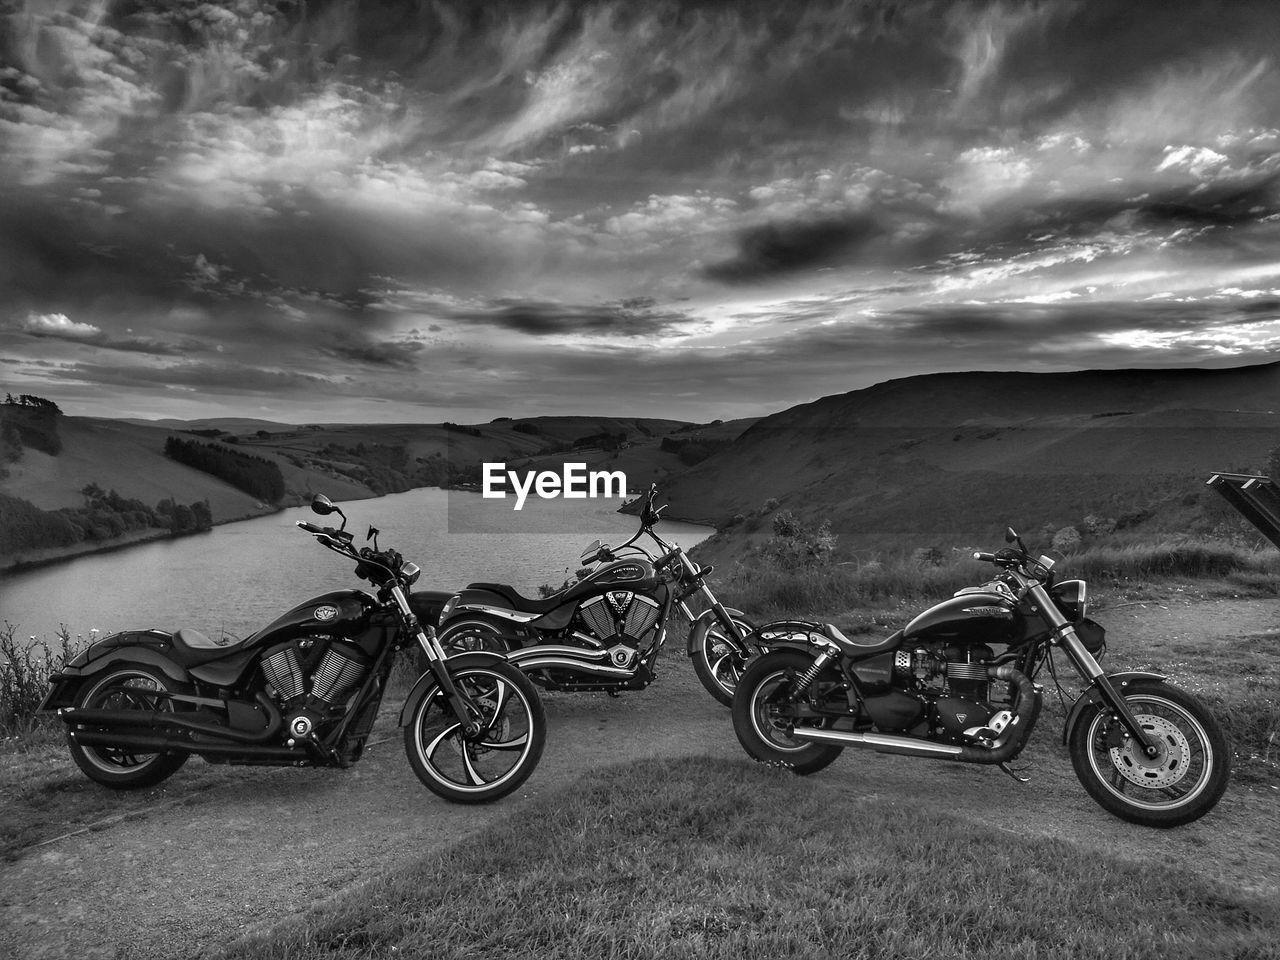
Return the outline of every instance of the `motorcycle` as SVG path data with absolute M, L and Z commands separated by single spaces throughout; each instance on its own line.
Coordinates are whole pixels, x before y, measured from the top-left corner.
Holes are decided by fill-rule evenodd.
M 538 692 L 526 677 L 495 654 L 478 652 L 448 659 L 430 630 L 421 623 L 431 604 L 416 604 L 411 589 L 421 570 L 393 549 L 379 549 L 376 528 L 368 531 L 373 544 L 356 549 L 343 512 L 321 494 L 310 505 L 317 514 L 342 516 L 340 529 L 297 521 L 322 546 L 356 563 L 355 574 L 374 588 L 374 595 L 353 588 L 332 591 L 305 601 L 242 641 L 220 646 L 192 629 L 122 631 L 97 640 L 54 675 L 40 710 L 54 712 L 66 725 L 71 758 L 92 781 L 116 789 L 148 788 L 174 774 L 193 754 L 213 763 L 346 767 L 358 761 L 374 724 L 397 651 L 416 643 L 428 666 L 406 697 L 399 719 L 410 767 L 428 790 L 461 804 L 495 800 L 518 788 L 535 769 L 545 744 L 546 720 Z
M 483 649 L 500 653 L 545 689 L 617 692 L 644 689 L 654 680 L 657 657 L 665 642 L 671 613 L 677 608 L 690 623 L 685 645 L 701 684 L 716 699 L 727 707 L 746 663 L 761 651 L 746 641 L 753 627 L 742 612 L 722 606 L 706 582 L 714 566 L 699 567 L 680 546 L 668 543 L 654 529 L 665 507 L 655 507 L 656 485 L 651 485 L 641 509 L 639 531 L 616 549 L 595 540 L 581 555 L 583 574 L 580 580 L 541 600 L 524 597 L 507 584 L 473 583 L 446 602 L 439 616 L 439 643 L 450 654 Z M 707 607 L 696 615 L 686 601 L 697 595 Z M 646 534 L 657 547 L 658 556 L 636 542 Z
M 1171 827 L 1194 821 L 1211 810 L 1225 792 L 1231 760 L 1218 722 L 1194 696 L 1168 683 L 1160 674 L 1132 671 L 1106 675 L 1098 663 L 1105 649 L 1105 629 L 1089 618 L 1085 581 L 1057 578 L 1051 558 L 1033 559 L 1015 531 L 1008 529 L 1004 550 L 973 553 L 974 559 L 995 565 L 999 573 L 981 586 L 965 588 L 913 618 L 905 628 L 877 641 L 854 642 L 832 625 L 805 621 L 780 621 L 759 627 L 757 637 L 775 648 L 748 666 L 733 700 L 733 723 L 739 741 L 751 757 L 809 775 L 830 765 L 846 746 L 886 753 L 994 765 L 1020 780 L 1008 764 L 1022 752 L 1041 712 L 1042 694 L 1034 679 L 1046 666 L 1057 685 L 1054 651 L 1061 651 L 1088 684 L 1067 714 L 1063 735 L 1076 776 L 1096 803 L 1123 820 L 1155 827 Z

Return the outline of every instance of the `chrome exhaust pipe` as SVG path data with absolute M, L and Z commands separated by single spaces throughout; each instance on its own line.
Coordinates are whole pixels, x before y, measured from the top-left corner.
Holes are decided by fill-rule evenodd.
M 1029 735 L 1039 714 L 1041 699 L 1030 680 L 1013 666 L 1006 664 L 987 670 L 988 677 L 1011 682 L 1016 688 L 1012 719 L 992 746 L 959 745 L 945 744 L 897 735 L 795 727 L 792 732 L 794 739 L 873 749 L 877 752 L 985 764 L 1005 763 L 1017 754 Z
M 584 649 L 580 647 L 565 645 L 539 644 L 511 651 L 505 655 L 508 662 L 520 665 L 525 661 L 545 657 L 552 657 L 571 660 L 577 663 L 607 662 L 609 658 L 609 651 L 605 649 Z
M 631 679 L 636 675 L 636 670 L 616 667 L 602 662 L 591 662 L 575 657 L 558 656 L 541 652 L 547 648 L 531 647 L 507 655 L 507 660 L 524 672 L 546 669 L 564 669 L 588 676 L 622 680 Z M 601 657 L 594 660 L 606 659 Z
M 262 761 L 288 763 L 314 759 L 314 755 L 307 750 L 257 744 L 201 741 L 194 741 L 172 736 L 122 731 L 69 730 L 68 734 L 72 740 L 83 746 L 121 749 L 160 753 L 165 752 L 187 753 L 203 756 L 255 759 Z
M 794 739 L 873 749 L 877 752 L 949 759 L 960 759 L 963 747 L 956 745 L 941 744 L 909 737 L 875 733 L 864 733 L 796 727 L 792 734 Z

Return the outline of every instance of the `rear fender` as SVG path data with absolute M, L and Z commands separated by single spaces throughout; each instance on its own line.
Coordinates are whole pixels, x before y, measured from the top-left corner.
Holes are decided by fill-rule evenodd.
M 439 682 L 433 671 L 429 669 L 417 681 L 407 696 L 399 718 L 399 726 L 406 726 L 421 702 L 427 697 L 432 695 L 439 686 Z M 505 657 L 489 652 L 477 651 L 448 658 L 448 666 L 451 672 L 461 669 L 479 666 L 490 666 L 496 663 L 506 663 Z
M 539 614 L 516 610 L 504 596 L 489 590 L 474 588 L 467 588 L 459 592 L 457 602 L 445 620 L 438 622 L 438 632 L 449 626 L 450 621 L 469 613 L 485 614 L 508 620 L 514 623 L 524 623 L 537 619 Z
M 718 621 L 715 611 L 709 608 L 696 617 L 689 632 L 687 640 L 687 654 L 692 657 L 695 649 L 702 643 L 703 638 L 712 627 L 717 625 Z M 736 620 L 745 620 L 746 616 L 742 611 L 725 607 L 725 612 L 732 618 Z
M 1068 743 L 1072 731 L 1086 709 L 1092 704 L 1099 702 L 1102 697 L 1095 683 L 1089 687 L 1075 702 L 1071 708 L 1065 721 L 1062 738 L 1064 745 Z M 1128 684 L 1137 680 L 1150 680 L 1163 683 L 1167 676 L 1147 672 L 1130 671 L 1110 674 L 1106 677 L 1118 694 L 1123 695 L 1124 689 Z
M 143 646 L 123 646 L 106 649 L 101 655 L 75 665 L 69 665 L 50 677 L 51 688 L 39 707 L 39 711 L 48 711 L 72 705 L 81 686 L 89 679 L 121 665 L 148 665 L 156 668 L 172 679 L 183 684 L 192 684 L 192 678 L 187 671 L 162 654 Z
M 790 649 L 811 655 L 817 645 L 809 640 L 809 635 L 822 636 L 822 625 L 816 622 L 793 620 L 783 620 L 764 624 L 756 628 L 746 639 L 747 645 L 756 646 L 768 651 Z M 829 643 L 824 636 L 823 645 Z

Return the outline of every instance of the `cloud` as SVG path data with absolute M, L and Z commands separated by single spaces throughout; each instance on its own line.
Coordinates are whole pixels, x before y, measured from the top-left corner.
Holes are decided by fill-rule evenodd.
M 358 340 L 347 338 L 322 349 L 325 354 L 343 360 L 367 366 L 387 367 L 401 369 L 415 369 L 417 356 L 424 348 L 424 344 L 411 341 L 386 341 Z
M 517 332 L 532 337 L 566 336 L 575 335 L 614 338 L 650 337 L 674 332 L 691 322 L 691 317 L 683 312 L 659 309 L 653 298 L 633 298 L 612 303 L 592 305 L 520 300 L 494 300 L 482 308 L 453 310 L 449 315 L 449 319 L 475 325 Z
M 830 263 L 838 257 L 854 257 L 861 248 L 884 235 L 884 230 L 873 218 L 852 216 L 848 217 L 764 224 L 744 230 L 738 240 L 738 252 L 733 258 L 709 266 L 704 273 L 711 278 L 728 283 L 740 283 Z
M 102 331 L 94 325 L 70 320 L 65 314 L 58 313 L 42 315 L 31 314 L 21 324 L 21 329 L 36 336 L 75 340 L 86 340 L 102 337 Z
M 128 353 L 150 354 L 158 356 L 177 355 L 188 352 L 203 352 L 205 347 L 189 339 L 179 343 L 168 343 L 155 338 L 134 336 L 120 337 L 111 335 L 96 325 L 72 320 L 64 313 L 33 314 L 21 320 L 0 325 L 0 329 L 9 329 L 39 340 L 60 341 L 75 345 Z

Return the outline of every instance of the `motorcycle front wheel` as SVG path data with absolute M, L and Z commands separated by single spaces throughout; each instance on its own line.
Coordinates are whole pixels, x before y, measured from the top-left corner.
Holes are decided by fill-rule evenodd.
M 732 706 L 734 692 L 741 679 L 749 659 L 729 637 L 724 627 L 717 621 L 694 640 L 692 658 L 694 671 L 699 680 L 710 695 L 725 706 Z M 733 621 L 744 636 L 754 629 L 752 625 L 735 617 Z
M 81 745 L 69 737 L 68 744 L 72 759 L 84 774 L 99 784 L 115 789 L 138 789 L 152 786 L 166 779 L 184 765 L 190 755 L 184 752 L 144 753 L 133 749 Z M 158 669 L 144 665 L 117 667 L 87 681 L 76 698 L 74 705 L 82 709 L 160 711 L 172 711 L 171 700 L 155 695 L 160 692 L 181 692 L 180 685 Z
M 748 666 L 737 686 L 733 699 L 732 712 L 735 733 L 746 752 L 759 762 L 788 767 L 798 774 L 806 775 L 822 770 L 835 760 L 843 750 L 842 746 L 800 740 L 793 736 L 793 727 L 804 724 L 820 727 L 829 725 L 824 718 L 796 720 L 783 715 L 786 697 L 794 679 L 812 666 L 813 658 L 797 651 L 785 650 L 765 654 Z
M 1230 763 L 1226 741 L 1218 723 L 1195 696 L 1164 682 L 1137 679 L 1121 693 L 1137 722 L 1158 747 L 1157 755 L 1149 758 L 1124 732 L 1119 720 L 1103 702 L 1092 704 L 1079 718 L 1069 737 L 1069 750 L 1075 772 L 1089 795 L 1109 812 L 1128 821 L 1152 827 L 1172 827 L 1198 820 L 1215 806 L 1227 787 Z
M 405 748 L 411 768 L 426 787 L 446 799 L 461 803 L 479 803 L 497 800 L 518 788 L 536 768 L 545 745 L 546 721 L 544 709 L 534 686 L 518 669 L 504 662 L 497 661 L 484 664 L 466 664 L 449 668 L 453 681 L 481 710 L 485 731 L 476 739 L 467 739 L 443 689 L 436 682 L 421 698 L 404 729 Z

